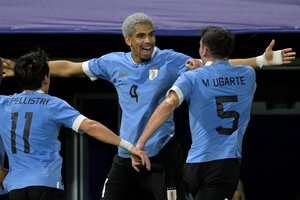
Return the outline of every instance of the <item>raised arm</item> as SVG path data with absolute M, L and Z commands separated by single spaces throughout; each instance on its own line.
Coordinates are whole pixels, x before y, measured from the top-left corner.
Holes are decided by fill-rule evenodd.
M 75 62 L 64 60 L 59 60 L 55 61 L 49 61 L 50 74 L 51 76 L 64 77 L 81 77 L 85 76 L 85 74 L 82 69 L 82 62 Z M 3 77 L 9 77 L 14 76 L 14 65 L 15 65 L 14 61 L 7 59 L 2 59 L 4 58 L 0 59 L 3 61 Z
M 264 66 L 276 65 L 289 64 L 296 58 L 296 52 L 293 52 L 292 48 L 285 48 L 280 50 L 274 51 L 273 52 L 273 48 L 275 44 L 275 40 L 273 39 L 269 45 L 265 50 L 264 54 L 259 56 L 255 57 L 240 59 L 229 59 L 229 61 L 233 66 L 240 65 L 248 65 L 253 67 L 254 68 L 261 68 Z M 191 70 L 195 69 L 199 67 L 203 66 L 203 64 L 200 59 L 188 59 L 185 66 Z
M 86 133 L 90 136 L 93 137 L 98 140 L 112 145 L 119 146 L 127 150 L 133 155 L 138 158 L 141 163 L 146 166 L 147 169 L 150 170 L 151 166 L 149 159 L 144 151 L 141 150 L 135 147 L 130 143 L 122 139 L 112 132 L 112 131 L 102 124 L 94 120 L 88 119 L 84 119 L 81 123 L 79 129 L 81 131 Z
M 275 44 L 275 40 L 273 39 L 269 45 L 265 50 L 264 54 L 260 56 L 250 58 L 240 59 L 230 59 L 229 61 L 233 66 L 238 65 L 249 65 L 255 68 L 260 68 L 264 66 L 290 64 L 292 60 L 296 59 L 296 52 L 293 52 L 292 48 L 286 48 L 281 50 L 273 51 L 273 48 Z

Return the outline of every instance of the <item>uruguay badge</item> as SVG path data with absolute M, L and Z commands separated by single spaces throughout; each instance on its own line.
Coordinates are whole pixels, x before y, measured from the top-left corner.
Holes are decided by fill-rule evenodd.
M 177 200 L 177 198 L 176 187 L 171 187 L 173 188 L 167 188 L 167 199 L 170 200 Z
M 153 80 L 157 77 L 158 73 L 158 69 L 150 69 L 149 72 L 149 80 Z

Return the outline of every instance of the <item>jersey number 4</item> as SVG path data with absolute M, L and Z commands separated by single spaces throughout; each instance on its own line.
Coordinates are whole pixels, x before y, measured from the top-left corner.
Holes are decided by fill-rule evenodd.
M 237 96 L 217 96 L 216 99 L 217 113 L 218 117 L 223 118 L 221 119 L 229 118 L 233 118 L 232 128 L 225 128 L 221 126 L 217 127 L 216 130 L 219 134 L 227 135 L 231 135 L 234 131 L 236 131 L 238 127 L 238 123 L 240 115 L 238 112 L 234 111 L 224 111 L 224 107 L 223 105 L 224 103 L 233 102 L 237 102 L 238 100 Z
M 33 113 L 31 112 L 26 112 L 25 115 L 25 125 L 23 131 L 24 148 L 24 152 L 27 153 L 31 152 L 30 151 L 29 138 L 30 129 L 32 120 Z M 12 123 L 11 128 L 11 145 L 12 153 L 15 154 L 17 153 L 16 142 L 16 130 L 17 126 L 18 114 L 17 112 L 13 112 L 11 116 Z

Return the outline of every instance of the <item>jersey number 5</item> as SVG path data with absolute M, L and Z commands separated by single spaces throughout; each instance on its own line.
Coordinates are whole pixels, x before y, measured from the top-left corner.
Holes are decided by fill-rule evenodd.
M 240 115 L 238 112 L 234 111 L 224 111 L 224 107 L 223 104 L 229 102 L 237 102 L 238 100 L 237 96 L 217 96 L 216 99 L 217 113 L 218 117 L 223 118 L 221 119 L 229 118 L 233 118 L 232 128 L 225 128 L 221 126 L 217 127 L 216 130 L 219 134 L 227 135 L 231 135 L 238 127 L 238 123 Z
M 25 125 L 23 131 L 24 148 L 24 152 L 27 153 L 31 152 L 30 151 L 30 146 L 28 140 L 29 140 L 29 136 L 32 119 L 33 113 L 31 112 L 26 112 L 25 115 Z M 11 145 L 12 153 L 15 154 L 17 153 L 16 144 L 16 131 L 18 116 L 18 112 L 14 112 L 11 116 L 12 123 L 11 128 Z

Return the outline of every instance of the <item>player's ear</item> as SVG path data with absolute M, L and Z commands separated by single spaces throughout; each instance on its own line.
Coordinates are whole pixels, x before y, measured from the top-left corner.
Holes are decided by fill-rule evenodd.
M 44 80 L 45 84 L 49 84 L 50 82 L 50 74 L 46 74 L 48 75 L 45 75 Z
M 204 57 L 208 57 L 208 56 L 210 53 L 209 49 L 205 46 L 203 46 L 202 50 L 202 54 Z
M 124 36 L 125 43 L 130 47 L 131 45 L 131 37 L 127 36 Z

